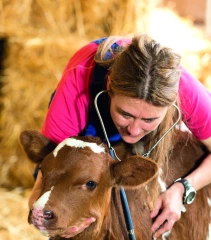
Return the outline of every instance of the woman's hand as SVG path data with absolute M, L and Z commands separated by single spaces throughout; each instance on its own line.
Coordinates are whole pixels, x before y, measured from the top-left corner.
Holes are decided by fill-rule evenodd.
M 75 236 L 81 232 L 85 229 L 91 224 L 96 221 L 96 219 L 92 217 L 88 217 L 90 218 L 83 219 L 82 223 L 80 225 L 72 227 L 67 230 L 63 233 L 58 236 L 60 236 L 64 238 L 68 238 L 68 239 Z
M 153 233 L 153 237 L 156 238 L 163 234 L 163 233 L 167 232 L 171 230 L 175 222 L 179 220 L 181 216 L 182 204 L 182 197 L 184 192 L 184 188 L 182 184 L 180 183 L 174 183 L 172 186 L 160 195 L 153 211 L 151 214 L 151 218 L 155 218 L 155 220 L 153 224 L 151 229 Z
M 40 196 L 42 188 L 42 174 L 40 170 L 38 172 L 37 178 L 33 187 L 32 190 L 31 194 L 29 198 L 28 203 L 29 209 L 31 209 L 35 201 L 36 202 Z

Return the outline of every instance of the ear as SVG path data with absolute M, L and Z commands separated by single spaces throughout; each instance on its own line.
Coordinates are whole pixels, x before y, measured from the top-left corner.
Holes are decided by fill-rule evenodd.
M 109 90 L 110 90 L 110 84 L 111 80 L 109 74 L 107 78 L 106 89 Z
M 137 187 L 146 184 L 156 177 L 158 173 L 158 166 L 155 162 L 150 159 L 140 156 L 133 156 L 123 161 L 112 164 L 111 167 L 112 183 L 126 187 Z
M 35 163 L 41 163 L 44 158 L 51 152 L 52 152 L 57 145 L 55 143 L 48 139 L 39 132 L 35 130 L 24 130 L 20 135 L 20 142 L 25 152 L 30 160 Z

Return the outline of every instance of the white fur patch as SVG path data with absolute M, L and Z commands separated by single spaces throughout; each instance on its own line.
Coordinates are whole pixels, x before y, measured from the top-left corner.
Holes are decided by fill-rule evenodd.
M 98 145 L 95 143 L 86 142 L 72 138 L 68 138 L 63 141 L 54 149 L 53 153 L 54 157 L 56 157 L 58 153 L 59 150 L 66 145 L 71 147 L 82 148 L 87 147 L 91 148 L 92 151 L 96 153 L 98 153 L 105 152 L 105 148 L 99 145 Z
M 39 208 L 43 209 L 45 206 L 45 205 L 48 201 L 51 193 L 54 187 L 51 187 L 51 190 L 46 192 L 33 204 L 33 208 Z
M 209 224 L 209 230 L 208 235 L 206 240 L 211 240 L 211 224 Z
M 208 204 L 211 208 L 211 199 L 209 198 L 207 198 Z
M 209 230 L 208 235 L 206 240 L 211 240 L 211 224 L 209 224 Z M 208 204 L 210 208 L 211 206 L 211 199 L 209 198 L 207 198 Z M 211 213 L 210 211 L 210 215 L 211 217 Z
M 158 181 L 159 184 L 161 188 L 161 192 L 165 192 L 167 190 L 166 183 L 161 179 L 162 173 L 163 173 L 161 168 L 159 168 Z
M 166 240 L 169 236 L 171 232 L 172 231 L 167 231 L 169 232 L 164 232 L 166 233 L 162 234 L 162 240 Z
M 180 125 L 176 125 L 176 128 L 184 132 L 188 132 L 191 133 L 191 132 L 188 128 L 183 121 L 182 121 Z

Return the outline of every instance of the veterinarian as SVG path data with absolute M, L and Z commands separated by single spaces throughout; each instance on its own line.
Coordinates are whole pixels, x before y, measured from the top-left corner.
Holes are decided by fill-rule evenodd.
M 125 143 L 133 144 L 137 153 L 142 154 L 149 150 L 164 134 L 173 124 L 178 117 L 178 113 L 173 104 L 177 105 L 180 109 L 183 121 L 192 134 L 204 144 L 209 152 L 211 152 L 211 93 L 197 80 L 186 71 L 180 64 L 180 56 L 167 47 L 163 47 L 146 35 L 136 35 L 132 39 L 121 37 L 112 37 L 96 40 L 81 48 L 70 60 L 65 69 L 54 94 L 42 128 L 42 133 L 47 137 L 57 143 L 70 136 L 83 135 L 90 135 L 104 137 L 103 132 L 94 105 L 94 99 L 97 93 L 103 90 L 109 90 L 99 96 L 98 105 L 109 139 L 113 143 L 122 139 Z M 182 206 L 193 202 L 197 190 L 211 183 L 211 154 L 209 154 L 197 169 L 183 179 L 179 179 L 160 195 L 150 216 L 155 219 L 151 229 L 155 238 L 168 231 L 173 227 L 174 223 L 180 219 Z M 174 142 L 174 129 L 157 145 L 150 156 L 161 166 L 168 161 L 168 154 Z M 42 183 L 40 170 L 29 201 L 30 208 L 39 192 L 39 187 Z M 73 237 L 92 223 L 87 221 L 78 227 L 78 232 L 73 233 Z

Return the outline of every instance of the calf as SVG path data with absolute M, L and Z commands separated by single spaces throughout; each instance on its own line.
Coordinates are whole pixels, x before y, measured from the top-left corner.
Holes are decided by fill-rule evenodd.
M 125 161 L 116 161 L 111 158 L 105 145 L 98 138 L 84 137 L 73 137 L 65 140 L 57 146 L 39 133 L 33 130 L 23 131 L 20 137 L 21 143 L 25 151 L 31 160 L 37 163 L 41 163 L 41 169 L 43 177 L 43 182 L 42 191 L 39 199 L 35 203 L 29 214 L 29 223 L 31 223 L 43 233 L 55 240 L 67 238 L 58 237 L 90 217 L 94 219 L 94 222 L 82 232 L 75 236 L 68 239 L 81 240 L 89 239 L 96 240 L 106 239 L 113 240 L 123 240 L 128 239 L 128 236 L 124 220 L 119 193 L 119 187 L 124 186 L 127 196 L 134 225 L 136 240 L 145 240 L 152 239 L 151 227 L 152 223 L 150 216 L 150 208 L 148 202 L 150 198 L 147 187 L 152 186 L 150 183 L 157 180 L 158 172 L 158 165 L 150 159 L 139 156 L 126 156 L 131 154 L 123 148 L 117 148 L 117 155 L 121 157 Z M 210 185 L 198 191 L 194 204 L 187 206 L 187 212 L 183 214 L 181 218 L 174 226 L 168 239 L 175 240 L 205 240 L 209 238 L 210 207 L 207 200 L 211 197 Z M 165 178 L 167 187 L 176 179 L 185 175 L 197 166 L 205 153 L 199 144 L 191 139 L 187 140 L 183 133 L 172 151 L 169 166 L 168 174 Z M 164 234 L 162 239 L 167 239 Z

